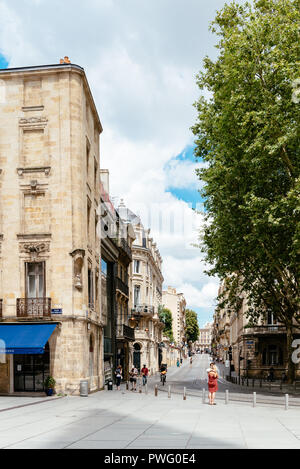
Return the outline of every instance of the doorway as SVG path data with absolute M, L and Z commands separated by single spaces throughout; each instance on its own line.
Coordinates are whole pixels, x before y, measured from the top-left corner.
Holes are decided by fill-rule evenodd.
M 50 359 L 49 344 L 47 343 L 45 347 L 45 352 L 42 354 L 30 354 L 14 355 L 14 392 L 42 392 L 45 390 L 44 385 L 45 380 L 50 373 Z
M 137 343 L 135 343 L 134 346 L 133 359 L 133 363 L 134 367 L 138 369 L 140 372 L 141 366 L 141 346 Z

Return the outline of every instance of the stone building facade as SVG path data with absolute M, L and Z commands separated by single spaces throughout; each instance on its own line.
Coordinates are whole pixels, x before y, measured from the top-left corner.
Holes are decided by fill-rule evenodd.
M 150 234 L 150 230 L 145 230 L 140 218 L 126 208 L 119 207 L 119 214 L 123 213 L 122 218 L 129 220 L 134 229 L 135 235 L 135 239 L 132 245 L 132 276 L 131 283 L 132 287 L 131 322 L 135 327 L 135 341 L 133 345 L 133 364 L 140 370 L 145 363 L 151 372 L 159 371 L 158 370 L 162 361 L 162 341 L 164 324 L 160 321 L 158 313 L 162 300 L 162 288 L 163 278 L 161 270 L 162 263 L 162 259 L 156 244 Z
M 0 82 L 2 89 L 0 108 L 0 294 L 1 301 L 0 318 L 0 340 L 11 338 L 10 349 L 6 351 L 5 363 L 0 363 L 0 392 L 10 393 L 20 391 L 43 391 L 45 376 L 50 374 L 56 379 L 56 392 L 78 393 L 81 379 L 87 379 L 90 391 L 101 389 L 103 385 L 103 330 L 104 324 L 100 308 L 100 241 L 97 235 L 98 207 L 100 203 L 99 152 L 99 138 L 102 128 L 85 73 L 80 66 L 62 60 L 62 64 L 0 70 Z M 28 339 L 21 349 L 16 339 L 21 339 L 21 334 L 10 334 L 16 324 Z M 40 341 L 44 353 L 37 353 L 38 348 L 31 349 L 36 340 Z
M 127 219 L 123 219 L 119 212 L 122 212 L 122 206 L 117 210 L 109 197 L 109 171 L 101 168 L 101 210 L 102 214 L 101 221 L 101 258 L 102 298 L 102 314 L 106 316 L 106 326 L 104 330 L 104 367 L 106 380 L 114 378 L 114 373 L 118 364 L 122 366 L 124 380 L 129 380 L 129 372 L 133 363 L 133 354 L 134 328 L 129 326 L 129 322 L 132 293 L 132 244 L 135 238 L 135 233 L 131 224 Z
M 206 350 L 210 351 L 211 349 L 212 335 L 212 326 L 213 324 L 208 322 L 202 327 L 204 328 L 199 328 L 199 338 L 198 336 L 197 346 L 201 351 L 205 352 Z
M 212 346 L 214 355 L 218 360 L 230 362 L 231 369 L 237 376 L 253 378 L 267 378 L 271 367 L 274 371 L 274 379 L 280 379 L 286 372 L 287 368 L 286 331 L 285 327 L 276 321 L 273 314 L 269 314 L 264 318 L 259 319 L 256 325 L 250 324 L 247 315 L 248 305 L 247 296 L 242 292 L 237 303 L 238 307 L 236 309 L 224 308 L 218 308 L 214 315 Z M 300 339 L 300 328 L 295 324 L 294 331 L 294 339 Z M 224 280 L 219 287 L 219 295 L 224 293 L 226 286 Z M 300 376 L 300 372 L 299 365 L 296 365 L 296 376 Z
M 163 291 L 162 298 L 163 306 L 168 309 L 172 312 L 172 325 L 173 333 L 175 344 L 179 351 L 180 358 L 183 358 L 187 356 L 186 339 L 186 332 L 185 334 L 186 324 L 185 314 L 186 308 L 186 301 L 184 295 L 181 293 L 177 293 L 176 289 L 170 286 L 168 286 L 167 290 Z

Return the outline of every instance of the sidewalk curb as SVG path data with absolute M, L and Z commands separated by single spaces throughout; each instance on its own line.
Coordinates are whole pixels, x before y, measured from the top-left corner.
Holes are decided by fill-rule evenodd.
M 60 396 L 62 397 L 55 397 L 51 399 L 39 400 L 40 401 L 24 404 L 22 404 L 17 406 L 9 407 L 4 409 L 0 409 L 0 412 L 4 412 L 12 410 L 29 406 L 31 406 L 47 402 L 53 402 L 57 400 L 61 399 L 65 396 Z

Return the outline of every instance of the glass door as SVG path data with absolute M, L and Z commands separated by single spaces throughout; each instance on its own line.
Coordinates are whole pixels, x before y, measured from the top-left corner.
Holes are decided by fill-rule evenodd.
M 44 389 L 44 382 L 50 371 L 50 362 L 49 345 L 46 343 L 44 354 L 32 354 L 14 355 L 14 392 L 42 392 Z

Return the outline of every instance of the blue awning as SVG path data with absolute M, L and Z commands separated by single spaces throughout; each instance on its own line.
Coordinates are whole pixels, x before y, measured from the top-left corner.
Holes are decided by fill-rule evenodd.
M 11 354 L 43 354 L 46 343 L 56 327 L 56 323 L 52 324 L 0 324 L 0 353 Z

